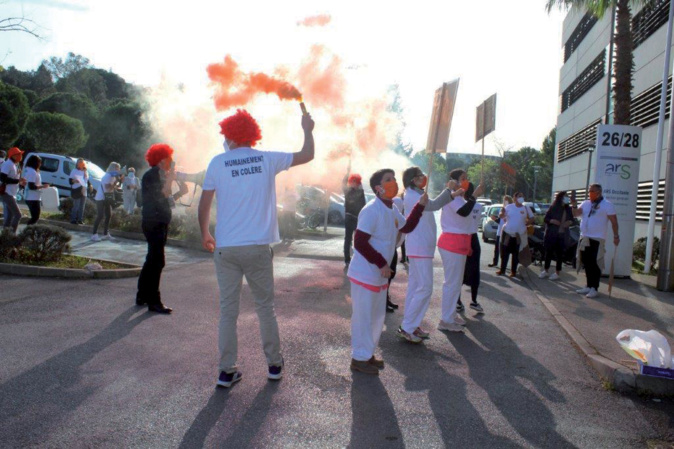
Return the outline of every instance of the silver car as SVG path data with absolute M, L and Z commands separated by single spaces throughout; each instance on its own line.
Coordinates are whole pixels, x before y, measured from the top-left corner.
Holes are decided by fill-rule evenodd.
M 500 204 L 496 204 L 490 206 L 486 208 L 485 216 L 482 223 L 482 240 L 485 242 L 496 239 L 498 227 L 498 223 L 491 218 L 494 217 L 498 217 L 499 214 L 504 205 Z

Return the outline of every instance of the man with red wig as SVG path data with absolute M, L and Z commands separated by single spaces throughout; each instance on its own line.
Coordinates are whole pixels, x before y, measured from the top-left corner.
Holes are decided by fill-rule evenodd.
M 342 184 L 344 196 L 345 216 L 344 258 L 345 266 L 347 270 L 351 260 L 351 251 L 353 235 L 357 227 L 359 213 L 366 204 L 362 183 L 362 177 L 358 174 L 350 174 L 350 165 Z
M 135 303 L 140 306 L 147 305 L 149 311 L 165 314 L 170 314 L 172 309 L 163 305 L 159 289 L 161 274 L 165 264 L 164 250 L 168 235 L 168 227 L 172 217 L 171 208 L 174 201 L 187 192 L 186 186 L 181 183 L 179 192 L 172 194 L 171 189 L 175 174 L 172 157 L 174 150 L 167 144 L 154 144 L 147 151 L 145 157 L 151 168 L 145 174 L 142 179 L 142 229 L 148 244 L 148 252 L 138 282 L 138 289 Z
M 214 252 L 214 259 L 220 294 L 219 350 L 220 354 L 218 386 L 229 387 L 241 379 L 242 375 L 237 368 L 237 323 L 242 280 L 244 275 L 253 293 L 260 325 L 263 348 L 266 357 L 269 379 L 278 380 L 282 377 L 283 359 L 281 353 L 278 326 L 274 310 L 274 286 L 271 243 L 280 241 L 276 208 L 275 175 L 291 167 L 307 163 L 314 158 L 313 121 L 308 114 L 303 115 L 301 124 L 304 131 L 304 143 L 300 152 L 292 153 L 262 151 L 251 148 L 261 139 L 261 132 L 256 120 L 243 110 L 238 110 L 236 114 L 226 118 L 219 124 L 225 139 L 224 146 L 227 151 L 214 157 L 208 167 L 203 185 L 203 191 L 199 205 L 199 220 L 204 248 Z M 214 196 L 217 196 L 217 221 L 214 239 L 209 229 L 211 207 Z

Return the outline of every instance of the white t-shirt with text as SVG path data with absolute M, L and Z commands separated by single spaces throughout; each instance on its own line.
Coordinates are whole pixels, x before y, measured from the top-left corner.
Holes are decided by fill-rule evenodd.
M 468 231 L 470 216 L 466 217 L 458 215 L 457 211 L 463 207 L 467 201 L 462 197 L 460 196 L 455 198 L 441 209 L 441 227 L 443 233 L 462 234 L 471 234 Z
M 519 207 L 515 204 L 506 205 L 505 212 L 506 223 L 504 226 L 503 231 L 513 236 L 517 234 L 526 235 L 526 222 L 527 218 L 534 218 L 534 215 L 528 206 L 523 206 Z
M 275 184 L 275 177 L 279 173 L 290 168 L 293 158 L 293 153 L 263 151 L 243 147 L 215 156 L 209 164 L 203 184 L 203 191 L 215 191 L 217 203 L 217 220 L 215 233 L 216 247 L 225 247 L 269 244 L 280 241 L 277 218 L 277 206 Z
M 585 200 L 580 206 L 582 213 L 582 217 L 580 226 L 581 236 L 597 239 L 606 239 L 608 226 L 608 216 L 616 215 L 616 211 L 614 205 L 604 198 L 593 210 L 593 206 L 591 200 Z M 590 211 L 592 211 L 592 215 L 590 216 Z
M 2 164 L 0 168 L 0 172 L 6 174 L 9 178 L 18 180 L 20 177 L 18 174 L 17 165 L 10 159 L 6 159 Z M 6 184 L 6 188 L 5 193 L 12 196 L 16 195 L 18 191 L 19 184 Z
M 24 170 L 23 175 L 26 180 L 25 193 L 25 200 L 30 201 L 37 201 L 41 200 L 41 190 L 30 190 L 28 183 L 33 183 L 37 186 L 40 186 L 42 184 L 41 179 L 41 174 L 34 169 L 30 167 L 26 167 Z
M 404 226 L 406 222 L 405 218 L 394 204 L 392 208 L 387 207 L 380 199 L 375 198 L 366 204 L 359 214 L 357 229 L 370 235 L 369 243 L 378 253 L 382 255 L 388 265 L 391 263 L 396 246 L 397 231 Z M 365 284 L 379 287 L 388 284 L 388 279 L 381 276 L 380 268 L 369 262 L 356 249 L 347 273 L 348 277 Z

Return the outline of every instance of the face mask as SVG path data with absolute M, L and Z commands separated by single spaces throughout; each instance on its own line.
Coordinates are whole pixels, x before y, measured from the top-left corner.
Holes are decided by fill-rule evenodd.
M 463 180 L 460 185 L 461 187 L 464 191 L 468 190 L 469 186 L 470 186 L 470 182 L 467 180 Z
M 135 175 L 134 172 L 129 172 L 128 177 L 132 179 L 136 176 Z
M 600 196 L 600 194 L 596 192 L 589 192 L 589 199 L 593 202 L 597 200 Z
M 567 205 L 570 204 L 570 198 L 565 196 L 563 199 L 563 203 Z
M 518 204 L 522 205 L 524 202 L 524 198 L 522 197 L 518 197 L 516 201 L 517 201 Z
M 420 189 L 424 189 L 427 185 L 428 179 L 428 177 L 424 175 L 421 180 L 418 186 Z
M 383 189 L 382 193 L 380 188 L 380 195 L 389 200 L 393 199 L 397 194 L 398 192 L 398 185 L 396 181 L 389 181 L 382 184 Z

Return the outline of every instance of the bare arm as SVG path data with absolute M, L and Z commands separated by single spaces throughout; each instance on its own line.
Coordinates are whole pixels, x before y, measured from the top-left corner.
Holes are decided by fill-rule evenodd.
M 617 215 L 609 215 L 607 217 L 611 223 L 614 237 L 614 243 L 616 246 L 618 245 L 620 240 L 619 235 L 618 223 L 617 219 Z
M 302 116 L 302 127 L 304 131 L 304 143 L 301 151 L 293 154 L 293 159 L 291 167 L 307 163 L 314 159 L 314 140 L 312 132 L 314 127 L 314 122 L 309 114 Z
M 200 227 L 202 239 L 202 245 L 208 252 L 213 252 L 215 248 L 215 240 L 210 233 L 210 215 L 212 203 L 215 194 L 215 190 L 203 190 L 201 196 L 198 208 L 198 219 Z

